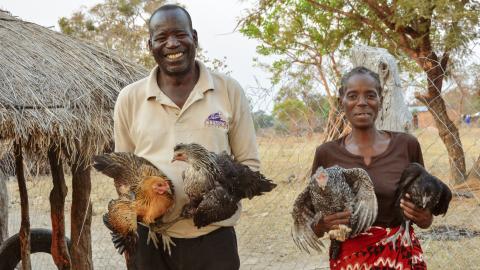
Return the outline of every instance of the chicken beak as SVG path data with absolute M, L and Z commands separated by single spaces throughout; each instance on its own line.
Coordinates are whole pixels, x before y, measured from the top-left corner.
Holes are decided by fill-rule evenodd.
M 422 208 L 425 208 L 427 204 L 428 200 L 428 197 L 424 196 L 422 198 Z

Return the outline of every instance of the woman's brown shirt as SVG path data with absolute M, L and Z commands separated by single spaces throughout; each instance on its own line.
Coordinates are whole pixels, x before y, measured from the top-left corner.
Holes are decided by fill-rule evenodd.
M 337 140 L 325 143 L 319 146 L 316 151 L 312 167 L 312 174 L 318 167 L 322 166 L 325 168 L 337 165 L 346 168 L 354 168 L 358 167 L 366 170 L 373 182 L 378 202 L 378 215 L 374 226 L 392 227 L 400 225 L 400 217 L 394 206 L 395 200 L 394 195 L 397 189 L 402 172 L 409 163 L 416 162 L 423 165 L 423 158 L 419 142 L 414 136 L 405 133 L 385 131 L 390 135 L 390 142 L 386 150 L 382 153 L 376 156 L 372 157 L 371 162 L 368 166 L 365 164 L 363 156 L 353 154 L 347 151 L 344 144 L 345 136 Z

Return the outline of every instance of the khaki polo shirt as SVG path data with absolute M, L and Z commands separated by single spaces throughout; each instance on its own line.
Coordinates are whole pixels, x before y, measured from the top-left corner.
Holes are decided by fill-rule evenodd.
M 175 205 L 173 211 L 163 218 L 166 222 L 179 216 L 182 208 L 187 201 L 183 188 L 182 174 L 186 164 L 180 161 L 172 162 L 174 146 L 179 143 L 189 143 L 194 142 L 202 145 L 211 151 L 218 153 L 225 151 L 232 154 L 236 160 L 250 167 L 255 170 L 259 170 L 260 165 L 254 128 L 248 101 L 239 83 L 225 75 L 208 70 L 203 63 L 196 61 L 200 71 L 199 79 L 183 107 L 179 108 L 170 98 L 166 96 L 158 86 L 156 78 L 158 67 L 154 68 L 148 77 L 127 86 L 120 93 L 116 102 L 114 112 L 114 135 L 116 152 L 132 152 L 139 156 L 144 157 L 165 173 L 172 181 L 175 188 Z M 229 219 L 198 229 L 194 226 L 192 218 L 181 220 L 171 226 L 167 232 L 170 236 L 180 238 L 192 238 L 206 234 L 222 226 L 235 226 L 240 216 L 241 206 L 238 211 Z

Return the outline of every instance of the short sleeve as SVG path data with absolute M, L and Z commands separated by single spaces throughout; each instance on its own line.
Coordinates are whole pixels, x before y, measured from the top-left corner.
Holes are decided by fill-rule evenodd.
M 416 138 L 412 136 L 411 135 L 411 140 L 410 138 L 408 146 L 409 156 L 409 161 L 418 163 L 424 166 L 424 164 L 422 152 L 420 144 Z

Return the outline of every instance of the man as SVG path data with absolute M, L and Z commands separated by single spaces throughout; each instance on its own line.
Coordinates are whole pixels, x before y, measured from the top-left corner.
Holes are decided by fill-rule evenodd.
M 150 18 L 149 27 L 150 38 L 147 44 L 158 66 L 153 69 L 148 77 L 130 85 L 121 91 L 116 103 L 114 117 L 115 151 L 132 152 L 147 159 L 172 179 L 176 191 L 175 208 L 169 216 L 164 217 L 165 223 L 178 217 L 187 199 L 183 190 L 181 174 L 184 168 L 181 162 L 171 163 L 174 146 L 178 143 L 196 142 L 215 152 L 226 151 L 234 155 L 235 159 L 255 170 L 259 170 L 259 161 L 253 123 L 247 100 L 239 84 L 234 80 L 224 75 L 209 71 L 203 63 L 195 60 L 196 50 L 198 43 L 197 32 L 193 29 L 190 16 L 186 10 L 176 5 L 165 5 L 154 12 Z M 147 245 L 147 229 L 140 225 L 136 259 L 137 269 L 229 269 L 239 269 L 239 260 L 235 232 L 233 227 L 239 219 L 240 208 L 236 214 L 227 220 L 198 229 L 194 225 L 192 219 L 184 219 L 177 222 L 167 230 L 168 236 L 172 237 L 174 244 L 171 257 L 162 248 L 156 249 L 153 244 Z

